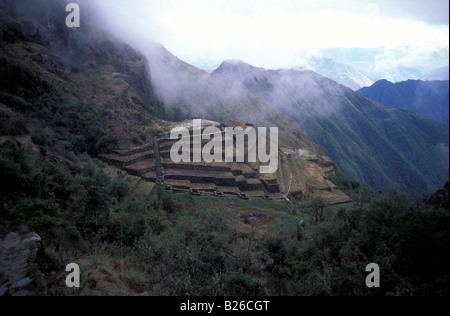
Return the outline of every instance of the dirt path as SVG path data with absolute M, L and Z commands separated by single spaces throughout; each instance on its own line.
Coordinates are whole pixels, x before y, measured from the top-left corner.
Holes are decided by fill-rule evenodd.
M 292 185 L 293 176 L 291 172 L 290 175 L 290 179 L 289 188 L 286 194 L 286 196 L 290 193 Z
M 159 146 L 159 141 L 158 137 L 154 137 L 154 152 L 155 160 L 156 174 L 157 178 L 156 180 L 156 184 L 162 186 L 164 185 L 164 180 L 162 168 L 162 164 L 160 155 Z
M 290 179 L 289 188 L 287 192 L 288 193 L 286 193 L 283 195 L 285 199 L 289 202 L 291 201 L 289 200 L 288 196 L 291 190 L 293 176 L 291 172 L 290 174 Z
M 285 192 L 283 195 L 284 199 L 288 201 L 289 202 L 291 202 L 288 197 L 289 193 L 290 193 L 292 184 L 293 176 L 291 172 L 290 173 L 290 177 L 289 188 L 286 192 L 286 185 L 285 187 L 283 172 L 281 167 L 279 167 L 280 183 L 280 188 L 282 193 Z M 279 157 L 279 161 L 281 161 L 280 159 Z
M 285 192 L 285 187 L 283 174 L 281 164 L 279 164 L 279 169 L 278 167 L 280 178 L 280 180 L 281 192 Z M 279 162 L 281 162 L 280 157 L 279 158 Z
M 141 178 L 139 178 L 137 182 L 129 189 L 128 194 L 130 195 L 135 192 L 138 187 L 144 180 Z

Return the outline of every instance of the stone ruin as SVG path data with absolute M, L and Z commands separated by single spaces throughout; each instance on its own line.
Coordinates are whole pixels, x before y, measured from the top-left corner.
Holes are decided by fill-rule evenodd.
M 217 196 L 239 196 L 244 198 L 259 197 L 266 198 L 280 192 L 277 173 L 263 176 L 259 173 L 259 164 L 246 162 L 240 163 L 214 162 L 210 163 L 202 162 L 186 162 L 174 163 L 170 157 L 170 151 L 173 145 L 177 140 L 170 140 L 169 132 L 155 137 L 153 143 L 125 150 L 116 150 L 109 154 L 99 156 L 107 163 L 122 169 L 131 175 L 139 177 L 146 181 L 153 182 L 169 191 L 189 191 L 193 189 L 204 194 L 213 194 Z M 231 121 L 225 125 L 219 125 L 223 134 L 226 127 L 246 126 L 250 125 L 235 121 Z M 192 145 L 192 128 L 191 131 L 191 159 L 193 154 Z M 225 147 L 224 140 L 221 147 Z

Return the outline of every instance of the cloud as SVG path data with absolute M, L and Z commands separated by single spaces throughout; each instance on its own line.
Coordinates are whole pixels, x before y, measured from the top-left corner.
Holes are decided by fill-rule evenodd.
M 395 51 L 389 48 L 387 48 L 384 53 L 376 56 L 374 62 L 374 71 L 377 72 L 381 72 L 388 69 L 392 69 L 396 67 L 398 62 L 396 57 L 395 55 Z
M 379 23 L 380 13 L 380 6 L 376 3 L 368 3 L 366 7 L 366 11 L 368 14 L 368 19 L 370 24 L 374 25 Z
M 195 0 L 188 1 L 172 0 L 154 0 L 150 1 L 134 0 L 97 0 L 105 9 L 115 33 L 128 40 L 134 32 L 137 38 L 148 38 L 161 43 L 182 60 L 220 60 L 234 58 L 242 59 L 254 65 L 269 68 L 291 67 L 295 66 L 300 54 L 306 49 L 341 48 L 355 47 L 370 48 L 398 46 L 431 47 L 448 47 L 449 35 L 449 25 L 434 25 L 425 23 L 430 17 L 419 18 L 418 7 L 426 6 L 415 0 L 409 0 L 409 6 L 402 0 L 401 7 L 385 0 L 376 1 L 346 0 L 331 2 L 327 0 L 307 0 L 303 1 L 289 0 L 229 0 L 225 1 Z M 382 55 L 379 64 L 386 64 Z M 415 9 L 408 14 L 410 7 Z
M 434 69 L 448 65 L 449 55 L 449 49 L 445 45 L 439 46 L 426 45 L 427 46 L 394 47 L 386 47 L 384 53 L 376 56 L 374 60 L 374 72 L 381 72 L 394 69 L 399 67 L 408 68 L 412 68 L 420 70 L 424 72 L 428 72 Z
M 442 46 L 440 47 L 424 46 L 412 49 L 406 56 L 398 60 L 399 65 L 406 67 L 416 67 L 422 65 L 431 65 L 431 67 L 436 68 L 443 66 L 448 65 L 449 56 L 449 52 L 448 47 Z
M 353 47 L 373 48 L 393 45 L 410 46 L 441 45 L 448 41 L 448 27 L 442 27 L 428 26 L 421 22 L 387 19 L 377 16 L 376 10 L 369 12 L 369 17 L 343 12 L 323 12 L 315 11 L 295 13 L 263 13 L 253 16 L 243 16 L 234 14 L 213 11 L 207 12 L 199 12 L 188 10 L 167 13 L 164 20 L 167 24 L 165 41 L 165 45 L 171 50 L 188 59 L 204 54 L 253 60 L 263 66 L 273 66 L 283 60 L 289 63 L 297 52 L 304 48 Z M 264 56 L 265 64 L 261 64 L 262 60 L 260 56 Z M 267 65 L 268 59 L 272 60 L 272 65 Z

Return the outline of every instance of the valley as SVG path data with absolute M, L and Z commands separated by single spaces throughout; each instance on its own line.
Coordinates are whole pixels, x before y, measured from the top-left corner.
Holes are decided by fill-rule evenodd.
M 242 120 L 263 126 L 279 126 L 284 141 L 288 146 L 310 148 L 314 146 L 311 141 L 319 145 L 327 156 L 337 163 L 347 177 L 353 180 L 380 190 L 387 190 L 389 186 L 396 185 L 402 190 L 409 192 L 425 192 L 437 189 L 448 180 L 448 159 L 435 148 L 448 147 L 448 128 L 427 120 L 415 113 L 390 108 L 364 98 L 349 89 L 311 71 L 294 69 L 276 70 L 267 70 L 253 66 L 237 60 L 226 61 L 215 71 L 209 74 L 184 63 L 161 47 L 156 47 L 149 59 L 155 84 L 155 90 L 165 102 L 169 118 L 174 110 L 181 119 L 197 116 L 219 121 L 224 118 L 237 117 Z M 297 139 L 292 139 L 290 135 L 295 135 Z M 184 84 L 177 84 L 181 79 Z M 234 116 L 230 113 L 240 114 Z
M 0 295 L 65 296 L 333 296 L 448 295 L 449 232 L 448 227 L 448 128 L 415 113 L 378 104 L 319 74 L 302 69 L 267 70 L 236 60 L 227 60 L 210 74 L 180 60 L 162 45 L 148 42 L 136 46 L 112 34 L 88 1 L 80 1 L 81 27 L 67 28 L 65 2 L 57 0 L 3 0 L 0 5 Z M 263 127 L 267 132 L 263 151 L 253 155 L 252 135 L 226 137 L 226 128 Z M 383 269 L 382 288 L 367 288 L 365 266 L 374 261 Z M 73 262 L 81 267 L 80 288 L 68 288 L 66 267 Z M 202 125 L 196 131 L 195 120 L 201 119 Z M 183 131 L 176 137 L 170 137 L 171 131 Z M 279 167 L 266 173 L 268 164 Z M 208 138 L 208 128 L 216 137 Z M 359 83 L 368 81 L 361 75 Z

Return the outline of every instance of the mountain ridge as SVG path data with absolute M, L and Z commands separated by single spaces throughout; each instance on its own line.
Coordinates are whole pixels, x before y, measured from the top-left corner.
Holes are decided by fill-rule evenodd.
M 396 135 L 395 123 L 406 125 L 399 132 L 415 124 L 395 118 L 408 111 L 392 109 L 356 96 L 352 91 L 309 71 L 253 71 L 254 77 L 247 84 L 255 93 L 232 77 L 210 76 L 191 67 L 163 49 L 142 53 L 91 24 L 84 17 L 81 30 L 65 28 L 64 0 L 3 0 L 0 4 L 0 249 L 0 294 L 56 296 L 157 296 L 191 295 L 196 296 L 269 296 L 421 295 L 448 295 L 448 208 L 448 186 L 420 202 L 420 198 L 393 189 L 384 194 L 347 179 L 316 143 L 291 118 L 261 97 L 279 92 L 280 102 L 290 104 L 298 117 L 310 102 L 319 107 L 306 110 L 302 122 L 316 125 L 330 142 L 339 129 L 358 127 L 350 137 L 365 137 L 365 126 L 353 125 L 342 118 L 389 120 L 394 131 L 384 138 L 399 136 L 395 145 L 402 146 L 402 135 Z M 192 118 L 180 123 L 164 120 L 178 114 L 175 107 L 181 111 L 180 116 L 197 113 L 226 119 L 231 115 L 268 126 L 280 125 L 280 171 L 271 175 L 255 175 L 258 165 L 249 163 L 217 165 L 193 164 L 175 166 L 169 159 L 173 140 L 167 139 L 171 128 L 193 126 Z M 382 288 L 368 288 L 364 282 L 367 261 L 391 268 L 384 273 Z M 80 289 L 64 286 L 69 272 L 76 279 L 76 270 L 66 272 L 69 261 L 80 268 Z M 236 121 L 204 122 L 206 126 L 254 126 Z M 368 126 L 370 141 L 388 132 L 378 126 Z M 39 257 L 30 256 L 29 238 L 39 241 Z M 437 128 L 416 114 L 417 124 L 425 130 Z M 431 144 L 441 135 L 438 131 L 412 134 L 416 136 L 429 136 Z M 241 193 L 240 189 L 261 189 L 261 183 L 267 189 L 254 195 Z M 443 159 L 448 158 L 448 145 L 439 148 Z M 428 148 L 408 138 L 419 150 Z M 24 241 L 20 247 L 13 241 L 19 237 Z M 337 130 L 324 129 L 334 122 Z M 180 305 L 172 304 L 169 309 L 180 310 Z M 182 189 L 184 193 L 174 194 L 173 189 Z M 209 181 L 190 181 L 202 177 Z M 321 117 L 308 117 L 317 112 Z M 352 196 L 353 201 L 340 188 Z
M 242 72 L 237 70 L 233 73 L 233 67 L 228 67 L 229 72 L 213 72 L 212 76 L 220 76 L 235 83 L 239 81 L 248 89 L 290 116 L 319 144 L 323 147 L 327 155 L 337 162 L 345 174 L 351 178 L 379 189 L 385 188 L 394 182 L 409 190 L 432 190 L 442 186 L 448 176 L 441 176 L 448 171 L 448 162 L 442 162 L 438 153 L 434 152 L 441 142 L 448 148 L 448 130 L 414 113 L 386 107 L 358 95 L 350 89 L 311 71 L 285 70 L 265 70 L 254 68 L 242 79 Z M 426 173 L 417 167 L 424 165 L 420 160 L 426 160 Z
M 36 8 L 30 13 L 15 2 L 3 2 L 2 21 L 0 25 L 0 62 L 2 74 L 0 78 L 0 141 L 15 140 L 27 145 L 35 151 L 57 156 L 62 152 L 76 162 L 76 155 L 85 154 L 95 157 L 117 151 L 132 151 L 138 146 L 150 147 L 157 136 L 170 131 L 178 117 L 220 117 L 223 124 L 231 119 L 239 119 L 260 126 L 279 127 L 280 161 L 280 173 L 285 172 L 285 178 L 290 180 L 290 172 L 285 165 L 290 164 L 298 173 L 292 174 L 292 193 L 297 192 L 302 199 L 311 198 L 314 192 L 322 192 L 317 189 L 330 189 L 329 195 L 348 200 L 343 192 L 331 192 L 336 187 L 327 177 L 335 171 L 332 163 L 319 146 L 291 119 L 254 94 L 243 95 L 241 86 L 233 87 L 222 81 L 210 78 L 209 74 L 182 61 L 170 53 L 161 45 L 153 44 L 153 51 L 145 56 L 109 33 L 104 32 L 86 18 L 81 29 L 57 28 L 53 26 L 64 22 L 64 5 L 61 1 L 48 1 L 42 9 Z M 309 179 L 301 178 L 302 167 L 309 171 Z M 43 14 L 40 10 L 63 13 L 57 16 Z M 165 106 L 164 102 L 174 102 L 178 109 Z M 303 155 L 296 154 L 295 149 L 303 149 Z M 54 38 L 52 43 L 41 38 Z M 186 108 L 190 111 L 183 113 Z
M 152 76 L 156 93 L 164 100 L 168 119 L 174 121 L 179 121 L 194 117 L 201 117 L 225 123 L 229 120 L 238 118 L 244 122 L 262 126 L 274 126 L 279 127 L 284 143 L 288 146 L 309 148 L 318 153 L 323 155 L 323 150 L 313 142 L 307 134 L 289 117 L 258 96 L 239 84 L 217 78 L 208 73 L 182 61 L 171 53 L 161 45 L 155 45 L 146 52 L 152 71 Z
M 420 114 L 434 121 L 449 126 L 449 111 L 448 107 L 449 101 L 449 81 L 433 81 L 411 80 L 395 83 L 390 82 L 386 80 L 379 80 L 370 87 L 363 88 L 358 90 L 358 94 L 385 105 L 412 111 Z
M 332 59 L 328 58 L 309 58 L 307 62 L 308 64 L 308 68 L 310 68 L 315 72 L 325 77 L 327 77 L 345 86 L 350 88 L 355 91 L 363 87 L 372 85 L 375 82 L 365 74 L 358 70 L 357 70 L 346 64 L 337 62 Z

